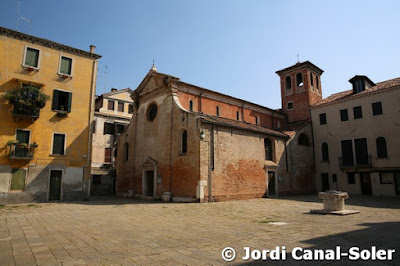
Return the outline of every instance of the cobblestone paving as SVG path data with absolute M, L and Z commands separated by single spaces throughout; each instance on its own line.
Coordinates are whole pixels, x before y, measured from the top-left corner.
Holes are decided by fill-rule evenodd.
M 285 246 L 289 257 L 291 249 L 298 246 L 305 248 L 322 249 L 330 249 L 340 245 L 343 251 L 352 246 L 370 249 L 372 245 L 385 249 L 395 249 L 394 260 L 385 262 L 351 262 L 344 260 L 338 262 L 326 261 L 314 263 L 319 265 L 374 264 L 400 265 L 400 198 L 356 197 L 347 200 L 347 208 L 361 211 L 361 213 L 347 216 L 319 215 L 308 214 L 310 209 L 319 209 L 323 206 L 315 196 L 297 196 L 274 199 L 260 199 L 202 204 L 186 204 L 153 202 L 125 199 L 99 199 L 86 202 L 33 204 L 0 206 L 0 265 L 169 265 L 209 265 L 228 264 L 221 258 L 221 250 L 228 246 L 237 249 L 237 258 L 230 264 L 255 264 L 259 263 L 241 259 L 245 254 L 243 247 L 250 247 L 256 249 L 272 249 L 278 246 Z M 310 265 L 309 261 L 294 261 L 289 259 L 272 263 L 278 265 L 288 263 L 299 265 Z M 271 222 L 285 222 L 282 226 Z

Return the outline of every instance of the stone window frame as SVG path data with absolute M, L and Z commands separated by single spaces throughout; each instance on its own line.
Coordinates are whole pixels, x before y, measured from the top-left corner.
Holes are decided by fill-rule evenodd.
M 297 72 L 295 76 L 296 86 L 296 92 L 303 92 L 304 90 L 304 76 L 302 72 Z M 299 75 L 301 78 L 301 82 L 299 82 Z
M 146 109 L 146 117 L 149 122 L 153 122 L 156 118 L 158 113 L 158 106 L 156 102 L 154 101 L 150 103 L 149 103 Z M 156 107 L 154 117 L 150 117 L 150 113 L 153 106 L 155 106 Z
M 72 57 L 64 55 L 65 54 L 60 54 L 59 61 L 59 65 L 58 69 L 57 74 L 61 76 L 65 76 L 72 77 L 73 75 L 73 71 L 74 59 Z M 63 56 L 65 58 L 71 59 L 71 70 L 69 74 L 63 73 L 61 73 L 61 64 Z
M 41 56 L 42 50 L 38 47 L 37 47 L 30 45 L 25 45 L 24 48 L 24 52 L 22 64 L 22 67 L 26 69 L 33 69 L 38 71 L 40 69 L 41 63 Z M 27 50 L 28 48 L 37 50 L 39 51 L 37 67 L 29 66 L 25 64 Z
M 286 105 L 287 112 L 288 111 L 290 111 L 294 110 L 294 102 L 292 101 L 288 101 Z M 292 108 L 289 108 L 289 104 L 293 105 L 292 106 Z
M 61 132 L 52 132 L 52 136 L 50 150 L 50 156 L 66 156 L 67 154 L 67 149 L 66 145 L 67 141 L 67 133 Z M 53 154 L 54 137 L 55 134 L 64 135 L 64 153 L 62 154 Z
M 194 112 L 194 102 L 190 97 L 189 102 L 189 110 L 190 112 Z
M 285 75 L 284 82 L 284 87 L 286 89 L 284 89 L 286 97 L 288 95 L 292 95 L 293 93 L 293 88 L 292 83 L 293 83 L 291 75 L 287 75 L 286 77 Z M 290 81 L 289 83 L 288 81 L 288 77 Z M 290 84 L 290 87 L 288 87 L 288 84 Z
M 179 154 L 182 155 L 186 155 L 188 152 L 188 134 L 187 129 L 182 129 L 180 132 L 180 145 Z M 186 131 L 186 138 L 185 136 L 186 140 L 185 138 L 186 143 L 185 144 L 187 145 L 184 145 L 184 134 Z M 184 146 L 186 146 L 186 150 L 184 150 Z
M 376 142 L 377 158 L 380 159 L 388 158 L 388 154 L 387 143 L 386 138 L 382 136 L 380 136 L 376 138 Z

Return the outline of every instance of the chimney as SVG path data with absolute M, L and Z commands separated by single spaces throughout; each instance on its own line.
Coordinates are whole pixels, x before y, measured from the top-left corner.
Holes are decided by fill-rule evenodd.
M 90 45 L 90 53 L 95 53 L 95 50 L 96 46 L 92 45 Z
M 115 88 L 111 88 L 111 92 L 117 91 L 117 89 Z

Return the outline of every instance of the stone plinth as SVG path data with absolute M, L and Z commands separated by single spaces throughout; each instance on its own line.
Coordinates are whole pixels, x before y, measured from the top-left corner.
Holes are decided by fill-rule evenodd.
M 320 192 L 318 195 L 319 198 L 323 200 L 323 209 L 329 211 L 340 211 L 345 209 L 345 205 L 344 200 L 348 198 L 349 197 L 347 192 L 343 192 L 334 190 L 330 190 L 325 192 Z
M 310 210 L 311 213 L 326 214 L 333 214 L 344 215 L 356 213 L 359 213 L 359 211 L 347 210 L 345 210 L 345 204 L 344 200 L 348 198 L 349 198 L 348 193 L 334 190 L 330 190 L 325 192 L 320 192 L 318 195 L 319 198 L 323 200 L 323 209 L 321 210 Z

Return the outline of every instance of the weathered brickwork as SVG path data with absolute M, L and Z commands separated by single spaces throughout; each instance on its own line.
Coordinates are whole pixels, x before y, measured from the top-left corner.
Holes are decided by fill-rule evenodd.
M 136 109 L 127 130 L 121 135 L 118 144 L 117 169 L 117 194 L 128 196 L 137 195 L 146 198 L 160 198 L 177 201 L 198 201 L 202 202 L 263 197 L 277 195 L 310 193 L 315 191 L 313 149 L 311 124 L 309 120 L 309 105 L 321 97 L 320 91 L 314 95 L 308 91 L 309 83 L 305 80 L 303 86 L 304 92 L 296 92 L 295 96 L 289 95 L 297 108 L 294 113 L 299 113 L 294 116 L 285 110 L 274 110 L 192 85 L 181 81 L 175 77 L 159 73 L 152 69 L 132 95 Z M 153 105 L 157 105 L 157 113 L 152 121 L 149 117 Z M 299 69 L 290 70 L 286 69 L 286 74 L 295 76 Z M 308 67 L 302 69 L 305 78 L 310 69 Z M 321 74 L 318 68 L 312 65 L 311 70 Z M 187 141 L 183 141 L 185 133 Z M 298 140 L 302 134 L 302 141 Z M 126 150 L 129 146 L 128 155 Z

